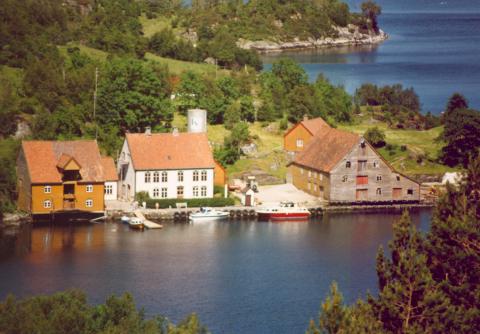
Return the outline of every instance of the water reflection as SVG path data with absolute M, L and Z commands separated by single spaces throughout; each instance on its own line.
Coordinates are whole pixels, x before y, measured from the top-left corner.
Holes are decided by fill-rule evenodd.
M 148 315 L 163 314 L 176 321 L 188 313 L 198 312 L 201 318 L 213 332 L 247 333 L 303 333 L 309 318 L 316 316 L 320 302 L 325 296 L 332 280 L 337 281 L 348 303 L 364 295 L 367 290 L 376 292 L 375 255 L 380 244 L 386 245 L 392 234 L 391 224 L 399 214 L 342 214 L 328 215 L 321 219 L 303 223 L 261 223 L 246 221 L 168 225 L 164 229 L 140 233 L 129 230 L 127 226 L 109 223 L 88 226 L 36 227 L 12 241 L 2 243 L 13 250 L 9 256 L 0 261 L 0 298 L 11 292 L 21 296 L 58 291 L 74 287 L 85 290 L 92 302 L 103 302 L 108 294 L 129 291 L 135 296 L 137 303 L 145 308 Z M 425 230 L 429 226 L 430 212 L 421 210 L 411 213 L 415 224 Z

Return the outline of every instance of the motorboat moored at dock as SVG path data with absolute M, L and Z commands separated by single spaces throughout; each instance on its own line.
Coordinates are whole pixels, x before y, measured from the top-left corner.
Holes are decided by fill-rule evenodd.
M 130 228 L 133 229 L 139 230 L 143 230 L 145 226 L 143 220 L 137 217 L 134 217 L 130 219 L 128 223 Z
M 228 218 L 230 215 L 230 213 L 226 211 L 221 211 L 206 207 L 202 207 L 199 212 L 191 213 L 189 217 L 190 221 L 194 222 L 205 221 L 212 221 L 224 219 Z
M 300 220 L 308 220 L 311 214 L 309 210 L 305 207 L 300 207 L 292 202 L 283 202 L 276 206 L 261 208 L 257 209 L 258 219 L 260 221 L 277 221 Z

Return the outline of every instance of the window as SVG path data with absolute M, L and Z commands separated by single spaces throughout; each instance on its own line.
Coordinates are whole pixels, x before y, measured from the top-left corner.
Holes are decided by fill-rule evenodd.
M 302 148 L 304 145 L 304 143 L 302 139 L 297 139 L 296 141 L 296 145 L 298 148 Z
M 407 192 L 408 195 L 413 195 L 414 193 L 413 189 L 408 189 Z
M 396 177 L 397 182 L 398 181 L 400 181 L 400 176 L 398 174 Z
M 308 173 L 308 177 L 311 177 L 312 175 L 312 173 L 309 169 Z
M 158 188 L 154 188 L 153 191 L 153 198 L 158 198 L 159 196 L 159 190 Z
M 376 190 L 376 194 L 378 195 L 382 195 L 382 191 L 381 188 L 377 188 Z
M 44 186 L 44 193 L 48 193 L 47 194 L 51 193 L 52 189 L 51 186 Z
M 151 176 L 150 172 L 145 172 L 145 183 L 150 183 L 151 181 Z
M 167 188 L 161 188 L 161 197 L 163 198 L 167 198 Z
M 199 190 L 198 186 L 194 186 L 196 187 L 193 187 L 193 197 L 198 197 L 199 195 Z
M 319 177 L 322 182 L 323 179 L 323 174 L 319 173 Z
M 87 199 L 85 203 L 86 207 L 90 208 L 93 207 L 93 200 L 91 199 Z
M 178 182 L 183 182 L 184 180 L 184 172 L 182 171 L 178 171 L 178 175 L 177 173 L 178 178 Z
M 159 172 L 154 172 L 153 177 L 153 181 L 154 183 L 158 183 L 160 178 Z
M 203 170 L 201 173 L 201 181 L 207 181 L 207 171 Z
M 105 185 L 104 192 L 107 195 L 112 195 L 113 193 L 113 185 L 109 184 L 111 185 Z
M 351 168 L 351 163 L 352 162 L 348 161 L 346 163 L 346 168 Z
M 343 183 L 344 181 L 344 183 L 348 181 L 348 176 L 343 176 L 342 181 Z
M 358 171 L 363 171 L 367 169 L 367 161 L 365 160 L 361 160 L 359 161 L 358 162 Z
M 379 163 L 376 159 L 373 163 L 373 167 L 375 168 L 379 168 Z
M 314 178 L 317 178 L 317 172 L 314 172 L 313 175 Z
M 48 200 L 45 200 L 43 203 L 43 207 L 46 208 L 52 208 L 52 201 Z
M 300 174 L 303 175 L 304 173 L 303 167 L 302 169 L 300 166 Z
M 368 183 L 368 176 L 357 176 L 357 185 L 367 185 Z
M 207 195 L 207 188 L 206 186 L 202 186 L 201 189 L 201 195 L 202 197 L 206 197 Z
M 86 188 L 86 192 L 89 193 L 93 192 L 93 185 L 87 185 Z
M 194 171 L 193 174 L 193 181 L 199 181 L 199 173 L 198 171 Z
M 161 175 L 162 179 L 163 184 L 164 183 L 168 182 L 168 173 L 164 171 L 164 173 L 163 171 Z
M 381 175 L 377 175 L 376 179 L 378 183 L 379 182 L 382 181 L 382 176 Z
M 182 186 L 178 186 L 177 189 L 177 198 L 183 198 L 184 194 L 184 187 Z

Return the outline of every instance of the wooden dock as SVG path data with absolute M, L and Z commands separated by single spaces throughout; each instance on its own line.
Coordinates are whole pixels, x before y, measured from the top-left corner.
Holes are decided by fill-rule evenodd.
M 143 222 L 144 226 L 148 229 L 159 229 L 163 228 L 163 225 L 159 224 L 156 223 L 146 219 L 146 218 L 143 213 L 139 210 L 136 210 L 134 213 L 136 217 L 140 218 Z

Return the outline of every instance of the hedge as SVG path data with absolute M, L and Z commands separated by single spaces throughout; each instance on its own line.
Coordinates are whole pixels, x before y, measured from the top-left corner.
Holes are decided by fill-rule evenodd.
M 153 209 L 156 208 L 156 203 L 158 203 L 160 209 L 167 208 L 171 207 L 176 209 L 176 203 L 187 203 L 188 208 L 195 207 L 216 207 L 233 206 L 235 203 L 234 198 L 197 198 L 195 199 L 149 199 L 145 200 L 147 208 Z

